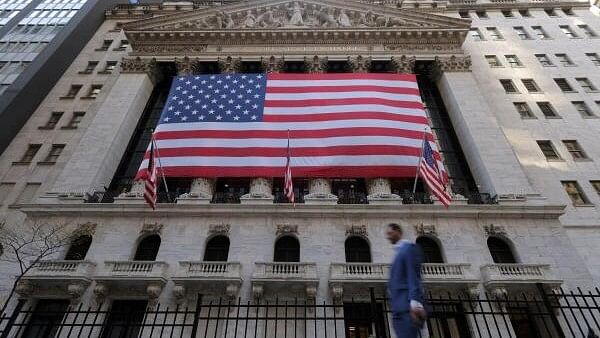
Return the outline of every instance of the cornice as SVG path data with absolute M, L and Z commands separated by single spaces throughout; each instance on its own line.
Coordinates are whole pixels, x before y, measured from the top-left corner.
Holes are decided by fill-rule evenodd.
M 473 3 L 459 1 L 449 3 L 446 9 L 447 11 L 470 10 L 496 10 L 519 9 L 530 9 L 541 8 L 539 9 L 552 8 L 568 7 L 575 8 L 589 8 L 589 3 L 585 3 L 573 1 L 561 1 L 517 2 L 501 2 L 479 3 Z
M 137 217 L 151 218 L 168 217 L 240 217 L 244 218 L 253 217 L 305 217 L 309 218 L 336 217 L 370 217 L 374 218 L 389 217 L 473 218 L 478 219 L 496 218 L 525 219 L 556 219 L 564 213 L 564 205 L 454 205 L 447 209 L 441 205 L 404 205 L 392 208 L 382 205 L 307 205 L 299 204 L 295 206 L 279 204 L 267 205 L 227 205 L 223 204 L 193 205 L 161 204 L 155 211 L 151 210 L 144 204 L 114 204 L 34 204 L 13 206 L 30 217 Z

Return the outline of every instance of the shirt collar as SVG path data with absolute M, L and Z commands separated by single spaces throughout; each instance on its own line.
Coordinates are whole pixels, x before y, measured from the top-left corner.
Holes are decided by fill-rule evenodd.
M 410 244 L 410 241 L 406 240 L 407 239 L 403 239 L 399 241 L 394 244 L 394 248 L 397 249 L 401 248 L 402 246 L 406 244 Z

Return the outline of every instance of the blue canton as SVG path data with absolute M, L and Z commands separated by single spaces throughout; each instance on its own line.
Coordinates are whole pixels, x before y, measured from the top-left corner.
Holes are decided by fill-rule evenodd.
M 216 122 L 261 122 L 263 118 L 263 112 L 266 89 L 266 74 L 219 74 L 217 75 L 197 75 L 178 77 L 174 78 L 171 90 L 160 119 L 160 123 Z
M 437 165 L 434 159 L 433 155 L 433 151 L 428 141 L 424 141 L 423 157 L 427 163 L 431 168 L 433 168 L 437 169 Z

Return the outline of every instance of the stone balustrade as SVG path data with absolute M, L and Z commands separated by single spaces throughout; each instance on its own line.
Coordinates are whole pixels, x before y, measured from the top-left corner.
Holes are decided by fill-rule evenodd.
M 174 285 L 173 292 L 177 300 L 183 300 L 188 290 L 201 291 L 207 293 L 223 294 L 224 291 L 231 299 L 238 295 L 240 285 L 242 284 L 241 271 L 241 264 L 238 262 L 218 262 L 196 261 L 179 261 L 180 268 L 176 276 L 172 278 Z
M 330 279 L 335 281 L 346 280 L 358 281 L 367 279 L 368 280 L 382 281 L 383 282 L 387 281 L 389 274 L 390 264 L 382 263 L 332 263 L 330 266 Z
M 424 281 L 428 282 L 435 281 L 462 280 L 472 280 L 476 278 L 471 272 L 471 264 L 455 263 L 424 263 L 422 266 L 422 274 Z
M 112 277 L 135 278 L 162 278 L 166 279 L 166 272 L 168 265 L 167 263 L 158 261 L 105 261 L 105 271 L 108 276 Z
M 96 267 L 95 263 L 89 261 L 59 260 L 44 260 L 36 263 L 31 268 L 22 278 L 16 288 L 16 292 L 23 297 L 36 296 L 46 296 L 67 295 L 74 300 L 79 299 L 91 283 L 93 273 Z
M 178 277 L 197 278 L 215 279 L 226 278 L 241 278 L 241 264 L 238 262 L 216 262 L 194 261 L 183 261 L 179 263 L 181 269 Z
M 255 270 L 252 278 L 269 279 L 317 279 L 316 263 L 290 262 L 257 262 L 255 265 Z
M 516 263 L 512 264 L 489 264 L 481 267 L 481 273 L 483 282 L 486 287 L 505 286 L 509 286 L 512 284 L 521 284 L 525 283 L 529 284 L 534 283 L 546 283 L 559 285 L 563 282 L 555 278 L 550 265 L 544 264 L 529 264 Z
M 61 260 L 46 260 L 44 261 L 40 261 L 33 266 L 31 270 L 27 274 L 28 277 L 46 276 L 48 277 L 52 276 L 58 278 L 68 276 L 77 276 L 90 277 L 96 267 L 95 263 L 89 261 Z

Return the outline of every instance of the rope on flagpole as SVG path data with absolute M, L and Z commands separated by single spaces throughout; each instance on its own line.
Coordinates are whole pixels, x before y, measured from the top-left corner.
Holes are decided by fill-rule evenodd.
M 166 180 L 164 173 L 164 169 L 162 165 L 160 154 L 158 149 L 157 144 L 154 137 L 154 133 L 152 133 L 151 140 L 152 144 L 153 143 L 156 153 L 158 161 L 159 167 L 161 171 L 161 175 L 163 183 L 165 187 L 165 190 L 167 194 L 167 196 L 169 196 L 169 192 Z
M 420 175 L 421 163 L 423 157 L 424 147 L 426 141 L 426 137 L 427 127 L 425 127 L 423 133 L 423 137 L 422 141 L 421 150 L 417 166 L 416 174 L 413 187 L 413 197 L 416 192 L 417 183 L 419 175 Z

